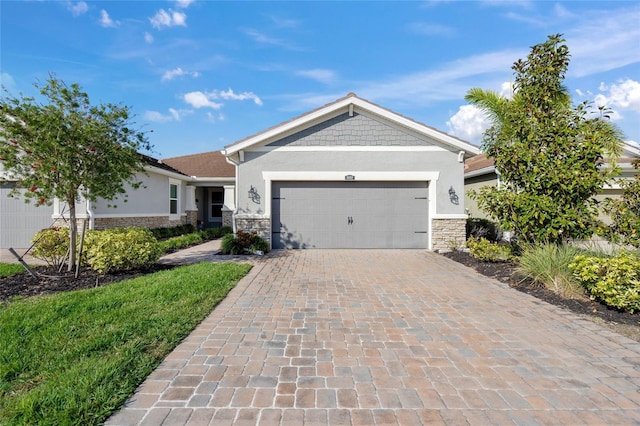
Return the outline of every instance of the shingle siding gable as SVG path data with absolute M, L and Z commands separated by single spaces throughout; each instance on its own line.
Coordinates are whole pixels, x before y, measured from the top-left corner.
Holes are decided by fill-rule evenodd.
M 418 138 L 409 133 L 401 131 L 395 127 L 355 112 L 353 116 L 345 113 L 271 143 L 266 146 L 429 146 L 433 144 L 426 140 Z

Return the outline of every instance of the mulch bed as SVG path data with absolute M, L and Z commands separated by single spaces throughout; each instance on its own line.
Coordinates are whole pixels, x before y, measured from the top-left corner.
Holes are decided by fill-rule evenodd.
M 517 274 L 515 263 L 493 263 L 480 261 L 472 257 L 468 252 L 456 251 L 442 254 L 448 258 L 472 268 L 481 274 L 507 284 L 513 288 L 541 299 L 551 304 L 563 307 L 577 314 L 597 317 L 605 321 L 631 325 L 640 327 L 640 315 L 621 311 L 610 308 L 603 304 L 589 299 L 567 299 L 549 290 L 542 285 L 536 284 L 529 280 L 525 280 Z
M 9 277 L 0 278 L 0 301 L 6 301 L 16 297 L 24 297 L 97 287 L 116 282 L 141 276 L 162 270 L 170 269 L 175 266 L 157 264 L 147 268 L 122 272 L 110 273 L 102 275 L 88 268 L 81 268 L 79 278 L 75 278 L 73 273 L 68 273 L 65 268 L 61 273 L 55 268 L 44 266 L 33 267 L 32 270 L 41 276 L 40 279 L 36 279 L 26 272 Z

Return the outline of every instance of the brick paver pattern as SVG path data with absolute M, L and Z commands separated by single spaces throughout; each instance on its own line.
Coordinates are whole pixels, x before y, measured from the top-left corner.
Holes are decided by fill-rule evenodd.
M 575 315 L 489 279 L 435 253 L 413 250 L 307 250 L 275 252 L 255 262 L 255 267 L 197 329 L 152 373 L 120 412 L 111 417 L 107 425 L 167 425 L 282 424 L 336 425 L 409 424 L 640 424 L 640 344 Z

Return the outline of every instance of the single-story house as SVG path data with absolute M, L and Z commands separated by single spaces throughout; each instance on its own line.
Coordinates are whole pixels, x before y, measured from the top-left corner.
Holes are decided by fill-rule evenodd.
M 469 197 L 470 190 L 478 190 L 484 186 L 495 186 L 500 187 L 501 183 L 499 171 L 495 167 L 493 159 L 486 156 L 487 155 L 482 153 L 466 160 L 465 165 L 464 179 L 465 195 L 465 206 L 470 217 L 479 218 L 487 218 L 486 214 L 478 208 L 477 202 Z M 636 159 L 640 158 L 640 148 L 627 142 L 623 143 L 623 152 L 620 159 L 617 162 L 621 172 L 619 178 L 626 179 L 631 179 L 637 172 L 632 166 L 632 162 Z M 614 182 L 604 187 L 600 194 L 596 198 L 599 202 L 608 197 L 613 198 L 620 197 L 621 191 L 620 185 Z M 603 215 L 599 218 L 606 222 L 609 218 Z
M 204 228 L 211 227 L 232 226 L 232 214 L 234 208 L 235 167 L 218 151 L 202 153 L 159 160 L 142 154 L 145 171 L 137 174 L 136 180 L 144 183 L 137 189 L 128 188 L 125 196 L 112 201 L 100 200 L 93 202 L 86 200 L 79 201 L 76 207 L 77 219 L 88 219 L 88 228 L 97 230 L 117 227 L 138 226 L 150 228 L 179 226 L 187 223 Z M 19 183 L 3 177 L 0 168 L 0 249 L 29 247 L 31 238 L 41 229 L 59 225 L 64 226 L 69 217 L 69 212 L 65 203 L 55 199 L 52 206 L 28 204 L 20 197 L 12 198 L 7 195 Z
M 234 222 L 236 230 L 255 231 L 271 242 L 272 248 L 420 248 L 436 250 L 462 245 L 465 239 L 464 161 L 479 153 L 476 146 L 350 94 L 331 103 L 225 147 L 223 153 L 236 167 L 236 184 Z
M 86 219 L 90 230 L 125 226 L 166 227 L 188 223 L 202 227 L 234 226 L 234 230 L 256 231 L 271 242 L 272 248 L 422 248 L 436 250 L 463 244 L 465 235 L 464 182 L 464 161 L 479 153 L 475 146 L 351 94 L 336 101 L 230 145 L 221 152 L 208 152 L 160 160 L 144 155 L 145 171 L 136 177 L 144 183 L 136 190 L 129 187 L 125 197 L 116 200 L 80 201 L 76 207 L 78 219 Z M 63 202 L 55 201 L 52 206 L 36 206 L 6 195 L 18 182 L 6 182 L 6 176 L 0 194 L 0 248 L 26 248 L 36 232 L 53 224 L 64 224 L 69 212 Z

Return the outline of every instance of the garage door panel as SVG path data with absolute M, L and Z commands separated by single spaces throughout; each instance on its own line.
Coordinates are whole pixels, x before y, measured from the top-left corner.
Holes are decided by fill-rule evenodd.
M 426 248 L 427 242 L 428 213 L 427 182 L 275 182 L 272 191 L 273 195 L 272 208 L 272 235 L 274 248 Z

